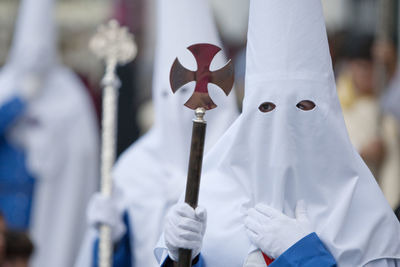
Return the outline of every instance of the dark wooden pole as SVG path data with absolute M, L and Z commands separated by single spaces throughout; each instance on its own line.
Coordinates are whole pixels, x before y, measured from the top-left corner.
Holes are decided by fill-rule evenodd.
M 199 194 L 203 158 L 206 129 L 207 125 L 205 119 L 204 121 L 205 109 L 203 108 L 199 108 L 195 110 L 196 117 L 193 121 L 193 125 L 190 156 L 188 172 L 185 197 L 185 202 L 195 209 L 197 207 Z M 179 249 L 179 256 L 178 267 L 192 267 L 192 251 L 187 249 Z

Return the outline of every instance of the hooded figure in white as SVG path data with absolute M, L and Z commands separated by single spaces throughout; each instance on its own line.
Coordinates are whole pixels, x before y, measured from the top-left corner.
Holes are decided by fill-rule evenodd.
M 165 244 L 155 249 L 156 255 L 162 262 L 167 252 L 173 260 L 175 244 L 181 243 L 199 252 L 201 246 L 201 257 L 206 266 L 219 267 L 227 266 L 234 267 L 248 266 L 249 256 L 260 249 L 267 255 L 277 258 L 290 246 L 281 246 L 285 250 L 273 251 L 288 239 L 305 237 L 302 233 L 316 232 L 339 266 L 347 267 L 364 266 L 400 266 L 400 226 L 371 173 L 351 144 L 346 129 L 338 100 L 320 0 L 251 0 L 247 52 L 246 88 L 242 114 L 207 155 L 204 163 L 199 205 L 208 211 L 207 231 L 205 232 L 205 220 L 198 213 L 186 211 L 182 204 L 175 205 L 167 217 L 165 232 Z M 184 229 L 175 223 L 185 217 L 195 222 L 199 229 L 188 231 L 189 227 Z M 295 229 L 283 224 L 273 224 L 277 217 L 297 223 L 301 226 Z M 192 244 L 180 239 L 174 232 L 193 237 Z M 308 212 L 297 205 L 300 201 L 307 206 Z M 251 224 L 258 224 L 258 230 Z M 198 235 L 204 235 L 203 241 Z
M 98 166 L 98 136 L 95 116 L 91 101 L 78 77 L 60 63 L 57 48 L 57 32 L 54 19 L 54 11 L 55 0 L 22 0 L 12 47 L 8 60 L 0 72 L 0 106 L 7 108 L 9 103 L 20 103 L 18 113 L 12 113 L 4 133 L 6 141 L 23 151 L 23 164 L 17 169 L 25 168 L 34 180 L 33 195 L 18 197 L 21 202 L 29 197 L 32 203 L 27 222 L 24 226 L 30 233 L 35 245 L 35 252 L 30 266 L 47 267 L 45 266 L 70 267 L 76 258 L 85 223 L 84 218 L 86 206 L 90 196 L 96 190 Z M 17 215 L 24 203 L 15 202 L 13 213 Z M 8 161 L 0 162 L 0 167 L 7 167 Z M 6 179 L 15 174 L 9 173 L 0 179 Z M 13 187 L 12 190 L 19 191 L 18 187 Z
M 120 241 L 119 250 L 127 250 L 121 244 L 121 240 L 126 240 L 126 233 L 129 234 L 130 259 L 121 259 L 121 252 L 116 251 L 114 257 L 114 266 L 128 266 L 127 262 L 131 262 L 131 266 L 158 266 L 153 250 L 162 231 L 164 217 L 169 207 L 177 202 L 185 185 L 189 154 L 194 111 L 187 108 L 183 105 L 192 95 L 194 88 L 194 83 L 188 84 L 173 94 L 170 87 L 169 78 L 170 70 L 176 56 L 186 68 L 193 70 L 197 68 L 195 57 L 186 49 L 191 45 L 199 43 L 209 43 L 220 46 L 218 35 L 207 0 L 157 0 L 158 20 L 157 27 L 157 43 L 153 84 L 153 101 L 155 113 L 155 122 L 150 131 L 129 148 L 119 159 L 114 170 L 115 193 L 113 199 L 107 200 L 98 195 L 94 197 L 88 209 L 88 217 L 92 230 L 83 247 L 77 266 L 92 266 L 90 262 L 97 261 L 96 255 L 93 259 L 93 247 L 97 234 L 94 227 L 100 223 L 106 223 L 112 227 L 115 241 Z M 206 113 L 206 119 L 208 123 L 206 137 L 206 152 L 211 147 L 232 123 L 238 114 L 234 92 L 227 98 L 221 89 L 213 85 L 209 85 L 210 96 L 219 107 Z M 212 70 L 219 69 L 228 62 L 221 51 L 210 65 Z M 123 217 L 126 225 L 122 225 Z

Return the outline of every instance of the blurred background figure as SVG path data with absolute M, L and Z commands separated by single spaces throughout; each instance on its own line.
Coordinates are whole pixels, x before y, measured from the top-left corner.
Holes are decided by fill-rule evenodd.
M 358 151 L 376 178 L 393 208 L 398 207 L 400 196 L 400 161 L 399 138 L 399 127 L 398 123 L 394 117 L 386 113 L 382 113 L 380 105 L 380 97 L 379 92 L 376 87 L 376 83 L 374 73 L 373 49 L 374 39 L 371 35 L 350 34 L 347 38 L 345 50 L 345 60 L 341 70 L 338 74 L 338 80 L 337 87 L 342 107 L 345 120 L 352 143 Z
M 31 266 L 45 267 L 47 266 L 70 267 L 76 255 L 84 229 L 85 206 L 91 194 L 96 190 L 98 173 L 98 129 L 92 104 L 84 87 L 76 75 L 60 63 L 57 44 L 57 30 L 54 19 L 54 10 L 55 0 L 23 0 L 20 4 L 18 19 L 11 48 L 5 64 L 0 71 L 0 210 L 3 214 L 7 225 L 10 229 L 29 232 L 36 247 Z M 6 261 L 15 266 L 19 266 L 28 260 L 32 250 L 29 238 L 21 233 L 11 232 L 6 235 Z
M 339 96 L 351 140 L 354 145 L 375 176 L 391 206 L 395 209 L 400 205 L 400 149 L 399 144 L 400 102 L 400 77 L 397 73 L 397 56 L 396 41 L 398 37 L 399 26 L 397 22 L 399 15 L 399 2 L 392 0 L 382 0 L 378 1 L 370 0 L 347 0 L 334 1 L 324 0 L 325 14 L 330 34 L 330 43 L 333 59 Z

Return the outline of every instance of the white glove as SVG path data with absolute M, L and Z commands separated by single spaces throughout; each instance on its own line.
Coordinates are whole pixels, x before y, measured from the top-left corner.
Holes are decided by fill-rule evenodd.
M 87 219 L 89 226 L 98 229 L 101 224 L 108 225 L 112 230 L 112 237 L 114 242 L 119 241 L 126 232 L 126 228 L 124 223 L 122 219 L 122 213 L 118 207 L 116 199 L 112 197 L 106 197 L 99 193 L 95 193 L 92 197 L 89 203 L 87 213 Z
M 271 257 L 276 259 L 293 245 L 306 236 L 313 232 L 311 224 L 308 219 L 306 207 L 304 201 L 298 201 L 296 208 L 296 218 L 291 218 L 280 212 L 264 204 L 258 204 L 253 208 L 249 210 L 245 223 L 247 233 L 251 241 L 266 254 Z
M 206 229 L 207 214 L 205 208 L 197 207 L 195 210 L 186 203 L 178 203 L 171 208 L 166 217 L 166 222 L 164 232 L 165 243 L 170 257 L 173 261 L 177 261 L 179 257 L 179 248 L 192 249 L 192 260 L 200 253 L 203 239 Z

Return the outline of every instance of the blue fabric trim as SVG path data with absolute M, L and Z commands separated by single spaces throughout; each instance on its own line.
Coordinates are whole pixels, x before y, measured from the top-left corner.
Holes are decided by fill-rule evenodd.
M 26 157 L 23 151 L 9 143 L 4 136 L 0 135 L 0 212 L 2 213 L 9 228 L 24 231 L 28 230 L 30 222 L 32 203 L 34 192 L 35 180 L 30 173 L 26 165 Z
M 131 242 L 130 244 L 131 232 L 129 219 L 129 215 L 126 211 L 123 215 L 123 220 L 126 227 L 126 233 L 118 243 L 114 245 L 113 262 L 113 267 L 133 267 L 132 263 L 133 255 L 131 255 Z M 92 265 L 94 267 L 98 267 L 99 249 L 98 250 L 99 244 L 99 239 L 97 239 L 94 244 L 94 247 Z
M 191 266 L 194 267 L 206 267 L 203 257 L 199 254 L 197 263 Z M 171 258 L 169 257 L 167 257 L 161 265 L 161 267 L 173 267 L 173 262 Z
M 203 258 L 200 254 L 199 256 L 199 260 L 195 266 L 193 267 L 205 267 L 205 263 Z
M 26 107 L 26 103 L 19 97 L 13 97 L 4 104 L 0 106 L 0 189 L 0 211 L 4 216 L 7 224 L 9 228 L 26 231 L 29 227 L 35 180 L 31 175 L 26 166 L 26 158 L 24 153 L 21 149 L 14 146 L 7 141 L 5 134 L 10 126 L 12 125 L 24 111 Z
M 0 107 L 0 135 L 3 136 L 10 125 L 22 114 L 26 107 L 26 103 L 20 98 L 18 97 L 14 97 L 2 105 Z
M 271 264 L 268 266 L 273 267 L 304 267 L 302 266 L 311 267 L 336 267 L 336 261 L 327 249 L 319 238 L 316 233 L 312 233 L 299 241 L 290 248 L 279 257 Z

